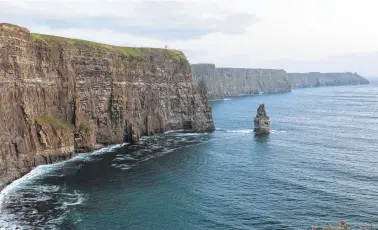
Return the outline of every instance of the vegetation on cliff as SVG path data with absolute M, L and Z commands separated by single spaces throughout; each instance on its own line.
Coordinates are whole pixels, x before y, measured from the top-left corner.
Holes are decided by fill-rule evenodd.
M 167 49 L 124 47 L 108 45 L 89 41 L 41 34 L 31 34 L 28 29 L 14 25 L 0 24 L 0 73 L 1 91 L 0 126 L 2 131 L 0 148 L 3 158 L 0 162 L 0 174 L 5 175 L 0 182 L 1 186 L 37 166 L 43 164 L 49 164 L 72 157 L 72 153 L 89 151 L 101 145 L 107 145 L 125 142 L 137 142 L 141 135 L 152 135 L 170 130 L 179 130 L 208 131 L 214 129 L 210 107 L 206 100 L 206 96 L 193 88 L 192 77 L 188 61 L 181 51 Z
M 41 125 L 49 125 L 55 129 L 61 129 L 72 130 L 73 128 L 74 127 L 70 124 L 64 121 L 60 120 L 56 118 L 50 114 L 43 116 L 39 116 L 35 117 L 36 123 L 40 124 Z
M 88 134 L 92 132 L 93 132 L 93 127 L 90 127 L 92 126 L 88 123 L 84 122 L 80 124 L 78 130 L 81 133 Z
M 86 46 L 92 49 L 95 53 L 108 52 L 115 52 L 125 56 L 141 57 L 150 53 L 159 52 L 166 52 L 169 57 L 175 59 L 186 59 L 186 58 L 182 51 L 169 49 L 150 48 L 130 47 L 117 46 L 104 44 L 91 41 L 56 36 L 32 33 L 31 35 L 33 42 L 40 43 L 47 45 L 51 45 L 82 46 Z

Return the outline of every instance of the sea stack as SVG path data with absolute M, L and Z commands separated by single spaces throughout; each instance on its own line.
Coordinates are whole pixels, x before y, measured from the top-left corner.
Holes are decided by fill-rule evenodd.
M 267 116 L 264 103 L 258 106 L 256 118 L 255 116 L 254 121 L 254 132 L 257 134 L 264 134 L 269 133 L 270 125 L 269 116 Z

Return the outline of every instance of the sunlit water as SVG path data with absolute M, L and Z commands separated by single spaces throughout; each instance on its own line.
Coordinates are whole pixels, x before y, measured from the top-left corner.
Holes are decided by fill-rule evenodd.
M 330 87 L 295 90 L 291 93 L 240 97 L 229 100 L 211 102 L 216 129 L 213 133 L 170 133 L 160 136 L 144 138 L 140 144 L 109 147 L 93 153 L 83 154 L 69 161 L 58 164 L 38 167 L 26 176 L 7 187 L 0 195 L 0 226 L 5 229 L 11 229 L 17 226 L 23 229 L 260 229 L 310 229 L 312 225 L 337 224 L 342 218 L 351 226 L 378 226 L 378 105 L 378 87 L 374 85 L 364 86 Z M 271 135 L 258 137 L 253 134 L 253 118 L 259 103 L 265 103 L 272 125 Z

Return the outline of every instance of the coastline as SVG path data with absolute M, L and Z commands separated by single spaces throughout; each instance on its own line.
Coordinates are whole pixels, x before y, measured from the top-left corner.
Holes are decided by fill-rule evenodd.
M 97 143 L 94 150 L 89 152 L 75 152 L 71 153 L 71 158 L 64 160 L 60 161 L 56 161 L 50 164 L 40 164 L 43 165 L 48 165 L 55 164 L 68 161 L 73 159 L 78 156 L 82 154 L 90 154 L 101 150 L 104 149 L 115 146 L 122 146 L 130 143 L 124 142 L 126 143 L 110 145 L 98 144 Z M 279 92 L 265 93 L 265 91 L 262 95 L 256 94 L 243 94 L 235 96 L 231 96 L 224 98 L 220 99 L 208 100 L 210 102 L 215 102 L 232 100 L 232 98 L 246 97 L 255 96 L 271 95 L 278 94 L 283 94 L 290 93 L 291 91 L 289 92 Z M 21 176 L 14 178 L 9 177 L 9 179 L 4 181 L 9 181 L 6 183 L 0 184 L 0 192 L 2 192 L 6 187 L 10 185 L 15 181 L 16 181 L 20 179 L 29 173 L 34 169 L 41 165 L 39 165 L 24 173 Z M 350 86 L 356 86 L 361 84 L 356 84 L 358 85 L 337 85 L 327 86 L 309 87 L 293 88 L 293 90 L 299 90 L 313 88 L 335 87 Z M 178 129 L 180 130 L 172 130 L 166 131 L 163 133 L 156 134 L 159 135 L 165 135 L 170 133 L 181 132 L 186 131 L 182 129 Z M 370 83 L 368 84 L 363 84 L 366 85 L 370 85 Z
M 74 151 L 69 154 L 70 157 L 67 159 L 63 160 L 53 161 L 52 163 L 46 164 L 40 164 L 35 167 L 32 168 L 28 171 L 21 173 L 21 175 L 16 177 L 15 177 L 11 175 L 6 176 L 4 180 L 2 180 L 6 182 L 1 184 L 0 185 L 0 193 L 8 186 L 12 184 L 14 182 L 22 178 L 36 168 L 40 166 L 47 165 L 51 165 L 59 163 L 66 162 L 80 155 L 88 153 L 87 154 L 93 153 L 102 149 L 118 145 L 123 145 L 128 143 L 123 143 L 121 144 L 109 145 L 97 144 L 95 145 L 93 150 L 89 152 L 77 151 L 76 152 Z

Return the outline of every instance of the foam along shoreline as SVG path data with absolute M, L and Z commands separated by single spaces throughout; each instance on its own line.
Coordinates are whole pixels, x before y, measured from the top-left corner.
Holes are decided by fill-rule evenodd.
M 48 219 L 48 223 L 42 225 L 54 229 L 55 225 L 60 223 L 59 218 L 63 219 L 69 210 L 68 206 L 73 206 L 82 204 L 86 199 L 86 194 L 79 193 L 78 191 L 72 191 L 67 187 L 60 184 L 59 182 L 50 184 L 43 180 L 49 177 L 62 177 L 74 174 L 82 167 L 83 163 L 88 162 L 96 161 L 101 158 L 95 156 L 105 154 L 110 152 L 114 152 L 114 158 L 110 167 L 120 170 L 128 170 L 141 163 L 149 160 L 178 150 L 179 149 L 206 143 L 210 140 L 208 133 L 170 132 L 166 135 L 158 135 L 144 138 L 137 144 L 133 145 L 130 152 L 116 151 L 117 149 L 130 144 L 128 143 L 108 146 L 96 151 L 78 154 L 69 160 L 48 165 L 41 165 L 33 169 L 22 177 L 14 181 L 4 188 L 0 193 L 0 224 L 0 228 L 12 229 L 16 227 L 29 227 L 29 219 L 37 219 L 44 213 L 33 213 L 41 205 L 53 205 L 54 214 L 49 213 L 46 215 Z M 21 211 L 17 208 L 24 205 L 28 206 Z
M 17 185 L 21 184 L 25 181 L 34 177 L 38 175 L 42 175 L 39 169 L 44 168 L 52 168 L 58 165 L 63 165 L 67 163 L 79 160 L 82 160 L 92 155 L 96 155 L 116 149 L 128 144 L 129 143 L 122 143 L 124 144 L 119 144 L 107 146 L 106 147 L 102 146 L 103 147 L 97 146 L 100 147 L 96 150 L 92 152 L 80 153 L 76 153 L 72 158 L 65 161 L 56 162 L 51 164 L 40 165 L 34 168 L 26 174 L 6 185 L 0 190 L 0 209 L 1 211 L 1 206 L 3 198 L 4 198 L 4 194 L 8 193 L 10 189 L 14 188 Z
M 98 143 L 106 146 L 126 142 L 137 142 L 141 136 L 148 136 L 172 129 L 186 129 L 201 132 L 212 131 L 214 127 L 211 110 L 205 94 L 193 84 L 189 63 L 183 52 L 169 49 L 126 47 L 121 47 L 82 40 L 49 35 L 33 34 L 27 28 L 0 22 L 0 45 L 1 49 L 0 72 L 7 72 L 6 76 L 0 73 L 1 110 L 0 126 L 3 131 L 0 135 L 0 150 L 3 157 L 0 160 L 0 184 L 5 185 L 25 174 L 38 165 L 49 164 L 70 159 L 74 152 L 85 152 L 94 150 Z
M 6 206 L 8 203 L 12 203 L 12 199 L 20 199 L 24 203 L 33 199 L 41 200 L 50 199 L 43 194 L 46 192 L 55 193 L 59 196 L 64 196 L 68 199 L 61 202 L 62 206 L 66 206 L 79 205 L 85 200 L 82 194 L 75 191 L 71 194 L 63 191 L 58 186 L 43 184 L 39 184 L 38 181 L 45 176 L 52 173 L 56 170 L 67 167 L 67 164 L 80 161 L 90 161 L 91 156 L 99 155 L 104 153 L 111 152 L 127 144 L 120 144 L 104 147 L 96 151 L 78 154 L 68 160 L 45 165 L 39 165 L 21 177 L 13 181 L 2 189 L 0 192 L 0 227 L 4 227 L 7 229 L 13 229 L 17 227 L 24 226 L 24 223 L 18 223 L 19 219 L 14 214 L 8 213 Z M 22 197 L 22 190 L 26 188 L 29 192 L 32 191 L 36 198 L 26 198 Z M 47 223 L 51 227 L 53 227 L 54 223 Z M 64 210 L 64 207 L 60 208 Z
M 98 145 L 99 148 L 95 151 L 82 153 L 76 153 L 72 158 L 65 161 L 57 162 L 51 164 L 41 165 L 37 166 L 27 173 L 19 178 L 4 186 L 0 191 L 0 212 L 2 205 L 5 195 L 14 190 L 18 185 L 22 185 L 29 180 L 36 177 L 41 175 L 47 172 L 46 170 L 53 170 L 58 166 L 64 167 L 65 164 L 72 162 L 79 161 L 85 161 L 92 156 L 98 155 L 109 152 L 130 144 L 129 142 L 120 144 L 105 146 Z M 197 136 L 210 134 L 206 132 L 192 132 L 184 130 L 173 130 L 167 131 L 161 135 L 152 136 L 148 137 L 149 136 L 144 136 L 141 138 L 141 142 L 146 139 L 161 136 L 183 136 L 181 137 L 190 136 Z

